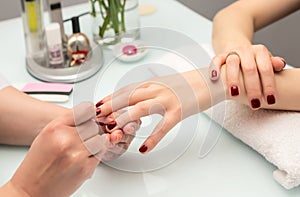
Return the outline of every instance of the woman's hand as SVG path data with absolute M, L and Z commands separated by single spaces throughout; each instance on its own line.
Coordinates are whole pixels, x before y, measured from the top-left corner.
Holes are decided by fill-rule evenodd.
M 128 148 L 135 136 L 136 131 L 140 128 L 141 122 L 139 119 L 135 121 L 130 122 L 124 125 L 121 130 L 117 125 L 115 119 L 127 111 L 125 110 L 121 110 L 112 113 L 106 117 L 101 117 L 97 118 L 98 123 L 101 127 L 101 129 L 99 133 L 102 134 L 107 133 L 110 138 L 111 143 L 110 144 L 107 148 L 102 157 L 101 161 L 104 162 L 110 161 L 115 159 L 122 155 Z
M 264 98 L 265 102 L 270 105 L 275 104 L 276 100 L 276 87 L 274 77 L 274 72 L 280 71 L 285 67 L 286 63 L 284 59 L 280 57 L 273 57 L 267 48 L 263 45 L 245 45 L 245 46 L 233 49 L 225 53 L 218 55 L 214 58 L 212 63 L 210 67 L 210 73 L 211 80 L 217 80 L 220 75 L 220 69 L 222 65 L 226 64 L 226 77 L 227 85 L 229 91 L 228 93 L 231 97 L 235 97 L 240 95 L 240 91 L 241 83 L 244 83 L 245 88 L 249 103 L 252 109 L 257 109 L 261 107 L 261 99 Z M 240 69 L 241 69 L 244 79 L 242 82 L 240 79 Z
M 210 107 L 213 103 L 219 101 L 212 101 L 211 96 L 216 97 L 216 95 L 211 95 L 208 85 L 206 81 L 210 82 L 209 78 L 205 79 L 204 75 L 207 76 L 208 69 L 204 70 L 197 70 L 189 72 L 157 78 L 143 82 L 130 85 L 122 88 L 113 94 L 108 96 L 102 100 L 96 105 L 101 113 L 98 114 L 98 118 L 104 117 L 113 112 L 128 106 L 132 106 L 128 111 L 117 117 L 113 125 L 116 126 L 122 127 L 129 122 L 137 120 L 142 117 L 154 114 L 159 114 L 163 116 L 163 118 L 158 124 L 150 136 L 145 141 L 139 149 L 141 153 L 145 153 L 151 151 L 168 132 L 171 129 L 179 122 L 189 116 L 197 113 Z M 225 92 L 221 87 L 217 90 L 217 84 L 214 87 L 214 92 Z
M 92 103 L 82 103 L 62 116 L 54 120 L 45 127 L 35 139 L 26 157 L 10 181 L 4 186 L 16 191 L 24 196 L 68 196 L 74 192 L 84 181 L 91 177 L 98 163 L 103 160 L 108 160 L 122 154 L 122 150 L 126 148 L 132 139 L 125 138 L 121 130 L 117 129 L 110 133 L 105 132 L 103 128 L 99 127 L 95 120 L 96 116 L 95 108 Z

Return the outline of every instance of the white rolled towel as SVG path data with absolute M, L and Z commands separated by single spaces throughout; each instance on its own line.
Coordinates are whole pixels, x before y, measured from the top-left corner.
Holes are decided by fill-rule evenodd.
M 272 173 L 275 180 L 288 190 L 299 185 L 300 183 L 300 113 L 294 112 L 267 110 L 262 109 L 255 111 L 251 110 L 248 106 L 232 101 L 226 101 L 226 108 L 219 104 L 214 107 L 214 109 L 210 109 L 204 112 L 233 135 L 251 147 L 266 158 L 270 162 L 279 168 Z M 212 111 L 214 111 L 214 116 L 211 116 Z M 227 113 L 223 113 L 225 109 Z

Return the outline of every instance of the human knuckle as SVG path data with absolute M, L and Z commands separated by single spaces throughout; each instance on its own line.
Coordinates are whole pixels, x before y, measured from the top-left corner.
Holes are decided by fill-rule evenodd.
M 269 75 L 273 73 L 273 70 L 271 65 L 262 65 L 259 69 L 259 70 L 262 75 Z
M 139 111 L 146 111 L 148 108 L 148 104 L 142 102 L 137 104 L 136 105 L 136 109 Z
M 261 52 L 268 53 L 268 51 L 267 47 L 261 44 L 259 44 L 255 46 L 256 50 L 260 51 Z
M 73 138 L 68 135 L 58 135 L 54 136 L 54 149 L 52 150 L 58 154 L 64 153 L 68 151 L 73 143 Z M 65 133 L 67 133 L 66 131 Z
M 63 122 L 60 120 L 55 120 L 57 121 L 53 122 L 47 126 L 47 127 L 46 131 L 51 134 L 53 133 L 54 134 L 61 132 L 63 130 L 64 126 Z
M 66 161 L 70 164 L 77 165 L 79 165 L 80 166 L 83 162 L 84 164 L 83 159 L 84 158 L 80 152 L 76 151 L 68 151 L 65 156 Z
M 248 75 L 253 75 L 257 73 L 257 69 L 256 65 L 245 65 L 241 66 L 243 67 L 243 72 Z
M 232 55 L 228 56 L 226 60 L 226 64 L 230 64 L 231 65 L 237 63 L 239 61 L 239 57 L 236 55 Z

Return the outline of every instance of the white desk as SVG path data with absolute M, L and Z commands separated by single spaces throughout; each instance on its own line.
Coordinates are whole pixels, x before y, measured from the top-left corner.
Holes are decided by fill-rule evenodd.
M 103 165 L 98 166 L 92 179 L 86 182 L 73 196 L 87 196 L 91 197 L 100 196 L 191 196 L 268 196 L 276 197 L 291 196 L 299 196 L 300 192 L 300 187 L 289 191 L 285 190 L 273 180 L 272 173 L 275 167 L 269 163 L 253 150 L 236 139 L 226 132 L 223 132 L 215 148 L 203 159 L 198 159 L 199 143 L 203 136 L 202 128 L 207 128 L 210 121 L 206 116 L 200 115 L 199 131 L 193 142 L 186 152 L 177 160 L 164 168 L 148 173 L 130 173 L 116 170 L 110 167 Z M 141 0 L 141 3 L 150 4 L 157 6 L 158 10 L 155 14 L 141 18 L 142 26 L 147 26 L 164 27 L 183 32 L 199 43 L 209 43 L 211 36 L 211 22 L 173 0 Z M 0 39 L 1 73 L 13 82 L 20 82 L 35 81 L 35 79 L 27 73 L 25 66 L 25 54 L 21 18 L 0 22 L 0 29 L 1 35 Z M 0 146 L 0 185 L 4 184 L 12 176 L 27 152 L 27 148 L 23 147 Z M 65 10 L 65 15 L 81 12 L 89 9 L 89 5 L 79 5 Z M 127 69 L 121 63 L 118 68 L 123 71 Z M 64 106 L 72 106 L 72 100 Z M 108 92 L 103 91 L 99 98 Z M 81 83 L 89 83 L 90 79 Z

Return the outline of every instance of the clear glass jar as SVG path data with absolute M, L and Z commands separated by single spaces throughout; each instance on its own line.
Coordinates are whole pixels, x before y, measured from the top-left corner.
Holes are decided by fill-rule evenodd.
M 111 46 L 116 44 L 120 42 L 130 42 L 138 38 L 139 36 L 140 21 L 138 7 L 138 0 L 90 0 L 92 9 L 91 11 L 92 21 L 92 26 L 93 38 L 95 42 L 101 45 L 107 46 Z

